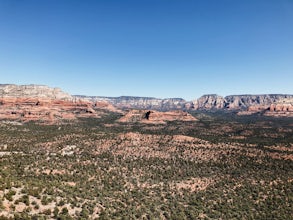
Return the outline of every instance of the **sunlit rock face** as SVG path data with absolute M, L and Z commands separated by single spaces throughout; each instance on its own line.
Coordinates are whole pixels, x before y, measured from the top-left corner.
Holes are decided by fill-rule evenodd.
M 175 111 L 161 112 L 153 110 L 131 110 L 118 120 L 120 122 L 135 122 L 146 123 L 159 124 L 163 124 L 167 122 L 168 121 L 194 121 L 198 120 L 188 113 L 180 110 Z
M 5 85 L 0 85 L 0 97 L 4 98 L 14 98 L 12 97 L 19 98 L 17 97 L 26 98 L 44 98 L 49 99 L 68 100 L 72 100 L 73 98 L 72 96 L 67 93 L 63 92 L 60 88 L 53 88 L 43 85 L 23 85 L 3 84 Z
M 100 110 L 123 113 L 124 110 L 132 109 L 145 110 L 153 110 L 152 116 L 156 115 L 155 111 L 164 112 L 180 110 L 182 111 L 199 110 L 234 110 L 241 114 L 250 114 L 259 113 L 271 116 L 292 116 L 293 95 L 273 94 L 255 95 L 232 95 L 224 97 L 215 94 L 205 95 L 193 101 L 186 101 L 180 98 L 174 98 L 162 99 L 147 97 L 133 97 L 129 96 L 113 97 L 89 96 L 71 95 L 58 88 L 53 88 L 42 85 L 24 85 L 0 84 L 0 119 L 9 118 L 7 119 L 27 120 L 25 121 L 33 120 L 56 121 L 64 119 L 75 119 L 79 117 L 99 117 L 101 112 Z
M 202 96 L 198 99 L 193 102 L 194 108 L 195 109 L 207 109 L 205 110 L 214 109 L 221 109 L 225 108 L 226 102 L 226 100 L 221 96 L 219 96 L 215 94 L 210 94 L 212 95 L 204 95 Z
M 163 111 L 176 110 L 185 110 L 192 109 L 192 102 L 185 101 L 184 99 L 178 98 L 169 98 L 163 99 L 148 97 L 138 97 L 130 96 L 112 97 L 90 96 L 76 96 L 74 97 L 85 99 L 89 101 L 95 102 L 96 101 L 105 101 L 112 104 L 114 106 L 121 109 L 147 109 Z
M 37 85 L 12 85 L 0 85 L 0 119 L 4 119 L 24 121 L 38 121 L 46 123 L 56 123 L 63 120 L 73 120 L 82 117 L 92 117 L 99 118 L 101 114 L 100 110 L 116 111 L 116 108 L 109 103 L 101 102 L 92 102 L 74 97 L 58 88 L 51 88 L 47 86 Z
M 257 105 L 269 107 L 271 104 L 276 103 L 281 103 L 292 102 L 293 100 L 293 95 L 286 95 L 278 94 L 280 95 L 269 94 L 265 94 L 263 95 L 236 95 L 226 96 L 225 99 L 227 103 L 226 107 L 232 109 L 239 109 L 248 108 L 251 106 L 257 106 Z

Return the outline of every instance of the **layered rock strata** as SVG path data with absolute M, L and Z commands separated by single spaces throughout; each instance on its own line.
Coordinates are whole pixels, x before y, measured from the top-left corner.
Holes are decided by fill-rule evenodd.
M 19 118 L 19 115 L 27 115 L 29 111 L 31 118 L 35 109 L 41 109 L 41 102 L 48 107 L 54 109 L 59 108 L 61 112 L 68 112 L 68 106 L 70 106 L 72 114 L 80 116 L 84 115 L 84 112 L 92 114 L 98 109 L 121 112 L 118 108 L 123 110 L 128 109 L 145 109 L 161 111 L 182 110 L 235 110 L 239 112 L 238 114 L 249 114 L 260 113 L 271 116 L 292 116 L 291 107 L 293 104 L 293 95 L 274 94 L 256 95 L 232 95 L 224 97 L 214 94 L 204 95 L 196 100 L 189 102 L 179 98 L 160 99 L 147 97 L 132 97 L 128 96 L 114 97 L 86 96 L 73 96 L 64 92 L 58 88 L 51 88 L 47 86 L 39 85 L 17 85 L 5 84 L 0 86 L 0 106 L 2 103 L 2 108 L 0 108 L 0 118 L 7 114 L 2 111 L 15 112 L 19 112 L 12 117 Z M 10 106 L 14 105 L 14 109 L 4 109 L 3 106 Z M 78 103 L 83 103 L 86 107 L 81 108 Z M 68 116 L 57 116 L 63 118 Z M 44 115 L 48 115 L 47 111 Z M 74 109 L 81 109 L 79 110 L 72 110 Z
M 112 97 L 90 96 L 74 96 L 77 98 L 81 98 L 81 99 L 93 102 L 100 101 L 105 101 L 110 103 L 116 107 L 122 109 L 143 109 L 158 110 L 162 111 L 177 110 L 187 110 L 192 108 L 193 104 L 192 102 L 185 101 L 184 99 L 178 98 L 169 98 L 163 99 L 148 97 L 134 97 L 130 96 Z
M 43 85 L 22 85 L 4 84 L 0 85 L 0 97 L 5 98 L 42 98 L 49 99 L 68 100 L 72 100 L 75 98 L 74 97 L 64 92 L 59 88 L 53 88 Z
M 21 121 L 38 121 L 46 123 L 55 123 L 64 120 L 73 120 L 82 117 L 93 117 L 98 118 L 102 113 L 98 110 L 118 111 L 117 109 L 107 102 L 97 102 L 93 103 L 86 100 L 78 99 L 64 92 L 58 88 L 51 88 L 47 86 L 37 85 L 25 85 L 21 86 L 6 84 L 4 85 L 0 85 L 0 119 L 16 120 Z
M 89 103 L 82 101 L 76 101 L 58 100 L 42 98 L 0 98 L 0 119 L 7 119 L 23 121 L 41 121 L 47 123 L 53 123 L 57 121 L 64 120 L 70 120 L 75 119 L 78 117 L 100 117 L 99 113 L 93 108 L 91 103 Z

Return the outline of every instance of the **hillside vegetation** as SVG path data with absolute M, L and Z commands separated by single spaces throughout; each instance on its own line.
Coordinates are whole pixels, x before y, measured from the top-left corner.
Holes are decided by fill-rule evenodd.
M 260 116 L 241 116 L 223 113 L 192 112 L 198 121 L 182 122 L 175 121 L 160 125 L 133 123 L 122 123 L 117 121 L 122 115 L 107 112 L 101 118 L 81 119 L 74 123 L 65 123 L 57 125 L 42 125 L 32 122 L 22 124 L 9 121 L 0 121 L 0 219 L 181 219 L 293 219 L 293 118 L 271 118 Z

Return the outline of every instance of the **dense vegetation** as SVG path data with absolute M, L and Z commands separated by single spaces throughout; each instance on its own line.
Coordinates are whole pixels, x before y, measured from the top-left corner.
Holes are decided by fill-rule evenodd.
M 121 115 L 110 113 L 106 114 L 100 119 L 82 119 L 78 122 L 55 125 L 42 125 L 32 122 L 21 125 L 3 121 L 0 124 L 0 195 L 0 219 L 207 219 L 293 219 L 293 118 L 270 118 L 256 115 L 252 116 L 240 116 L 224 113 L 193 112 L 192 114 L 200 120 L 196 122 L 170 122 L 163 125 L 119 123 L 115 122 Z M 174 135 L 183 135 L 196 138 L 193 141 L 175 141 Z M 124 134 L 134 135 L 126 138 Z

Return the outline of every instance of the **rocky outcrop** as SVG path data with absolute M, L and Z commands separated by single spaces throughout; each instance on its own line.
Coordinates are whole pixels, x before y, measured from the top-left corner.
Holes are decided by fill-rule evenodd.
M 90 96 L 76 96 L 74 97 L 79 98 L 93 102 L 99 101 L 103 101 L 111 103 L 114 106 L 121 109 L 147 109 L 164 111 L 175 110 L 184 110 L 191 109 L 193 105 L 192 102 L 188 102 L 183 99 L 179 98 L 171 98 L 163 99 L 148 97 L 134 97 L 130 96 L 112 97 Z
M 235 110 L 241 112 L 240 114 L 252 114 L 258 112 L 263 112 L 269 109 L 271 104 L 280 103 L 288 103 L 293 102 L 293 95 L 276 95 L 272 94 L 262 95 L 233 95 L 224 97 L 214 94 L 204 95 L 198 99 L 191 102 L 188 102 L 183 99 L 178 98 L 168 99 L 159 99 L 147 97 L 131 97 L 127 96 L 117 97 L 108 97 L 90 96 L 92 97 L 84 96 L 74 96 L 77 98 L 82 98 L 83 100 L 92 101 L 90 102 L 102 101 L 110 103 L 115 107 L 122 109 L 146 109 L 162 111 L 179 110 Z
M 252 106 L 262 106 L 269 107 L 271 104 L 276 103 L 284 103 L 293 101 L 293 95 L 284 95 L 280 94 L 278 95 L 272 94 L 268 94 L 266 95 L 236 95 L 226 96 L 225 99 L 227 103 L 227 108 L 232 109 L 243 109 L 248 108 Z
M 159 124 L 163 124 L 167 122 L 168 121 L 196 121 L 197 119 L 193 117 L 193 116 L 186 112 L 181 111 L 181 110 L 165 112 L 161 112 L 153 110 L 130 110 L 128 113 L 118 120 L 120 122 L 135 122 L 146 123 Z
M 290 112 L 291 107 L 286 107 L 287 103 L 290 106 L 293 102 L 293 95 L 274 94 L 256 95 L 232 95 L 224 97 L 214 94 L 201 96 L 199 99 L 189 102 L 179 98 L 174 98 L 162 99 L 147 97 L 133 97 L 129 96 L 113 97 L 89 96 L 73 96 L 64 92 L 58 88 L 51 88 L 47 86 L 39 85 L 17 85 L 5 84 L 0 86 L 0 110 L 2 115 L 0 118 L 3 118 L 4 110 L 3 106 L 15 106 L 8 111 L 15 112 L 15 108 L 19 110 L 25 106 L 26 111 L 30 112 L 30 117 L 32 117 L 32 111 L 28 110 L 29 105 L 31 109 L 41 109 L 41 106 L 46 106 L 52 108 L 62 108 L 70 108 L 71 110 L 80 108 L 74 111 L 74 115 L 82 116 L 84 113 L 94 115 L 97 110 L 103 110 L 121 112 L 118 108 L 123 110 L 127 109 L 154 110 L 160 111 L 183 110 L 235 110 L 242 114 L 266 113 L 268 115 L 282 115 L 292 115 L 285 112 Z M 18 115 L 26 115 L 26 113 L 21 111 Z M 85 105 L 88 107 L 80 107 Z M 278 110 L 282 108 L 282 111 Z M 280 113 L 282 112 L 287 114 Z
M 0 104 L 1 102 L 0 111 L 0 119 L 7 119 L 23 121 L 38 121 L 46 123 L 54 123 L 63 120 L 71 120 L 75 119 L 79 117 L 100 117 L 99 112 L 93 109 L 92 104 L 87 102 L 79 101 L 58 100 L 41 98 L 0 98 Z
M 293 116 L 293 101 L 291 101 L 290 97 L 288 98 L 282 99 L 281 98 L 282 102 L 276 102 L 272 104 L 269 105 L 267 102 L 263 104 L 258 104 L 252 105 L 247 108 L 247 111 L 241 111 L 237 114 L 242 115 L 249 115 L 257 113 L 262 113 L 267 116 Z
M 19 98 L 17 97 L 26 98 L 44 98 L 49 99 L 68 100 L 72 100 L 73 98 L 72 96 L 67 93 L 63 92 L 61 89 L 57 88 L 51 88 L 47 86 L 43 85 L 22 85 L 4 84 L 0 84 L 0 97 L 4 98 Z
M 226 104 L 226 100 L 221 96 L 219 96 L 215 94 L 210 94 L 212 95 L 204 95 L 202 96 L 198 99 L 193 102 L 194 108 L 195 110 L 200 109 L 208 109 L 206 110 L 215 109 L 221 109 L 225 108 Z
M 220 110 L 218 109 L 227 110 L 234 110 L 238 111 L 238 115 L 249 115 L 257 113 L 261 113 L 270 116 L 290 116 L 292 115 L 291 111 L 293 102 L 293 95 L 287 95 L 279 94 L 281 95 L 271 94 L 265 95 L 235 95 L 227 96 L 224 98 L 220 96 L 216 95 L 205 95 L 194 101 L 193 104 L 195 110 L 213 110 L 211 109 Z
M 275 104 L 271 104 L 270 107 L 270 111 L 273 112 L 293 112 L 293 104 L 289 103 L 279 103 Z
M 7 84 L 5 85 L 0 85 L 0 119 L 6 119 L 22 121 L 38 121 L 46 123 L 55 123 L 66 120 L 73 120 L 82 117 L 93 117 L 98 118 L 102 113 L 100 110 L 116 111 L 117 109 L 108 103 L 102 102 L 97 102 L 93 103 L 86 100 L 76 98 L 68 94 L 57 88 L 51 88 L 46 86 L 32 85 L 26 85 L 20 86 Z
M 271 104 L 276 103 L 288 103 L 293 102 L 293 95 L 269 95 L 271 94 L 263 95 L 232 95 L 224 97 L 215 94 L 211 95 L 204 95 L 197 100 L 193 101 L 194 109 L 198 109 L 202 110 L 209 109 L 219 109 L 242 110 L 249 110 L 253 111 L 259 108 L 259 109 L 263 110 L 270 107 Z
M 268 111 L 265 112 L 265 115 L 270 116 L 288 116 L 293 117 L 293 102 L 291 103 L 281 103 L 271 104 Z

